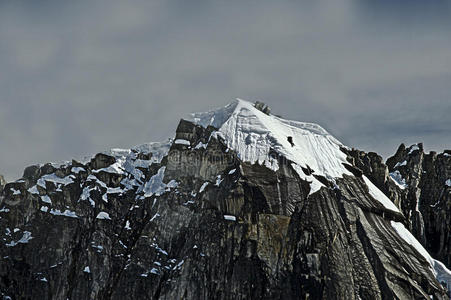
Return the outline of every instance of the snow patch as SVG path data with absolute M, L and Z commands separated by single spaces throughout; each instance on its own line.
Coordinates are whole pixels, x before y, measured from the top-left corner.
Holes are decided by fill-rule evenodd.
M 127 219 L 126 224 L 124 228 L 127 230 L 131 230 L 129 219 L 128 221 Z
M 159 142 L 149 143 L 137 146 L 136 146 L 131 150 L 134 150 L 140 152 L 144 154 L 152 154 L 152 156 L 150 160 L 151 163 L 161 163 L 163 157 L 167 155 L 169 151 L 171 144 L 172 143 L 168 141 L 166 142 Z
M 276 171 L 280 166 L 270 153 L 276 153 L 302 167 L 310 166 L 316 174 L 329 178 L 340 177 L 344 174 L 353 175 L 342 165 L 346 162 L 346 156 L 339 148 L 343 145 L 317 124 L 285 120 L 281 118 L 263 113 L 254 107 L 251 103 L 238 99 L 236 101 L 223 108 L 204 113 L 198 113 L 192 114 L 190 120 L 196 124 L 205 127 L 211 125 L 220 129 L 215 135 L 223 137 L 229 148 L 236 151 L 239 158 L 246 162 L 263 164 Z M 292 138 L 293 145 L 288 141 L 288 137 Z M 298 175 L 304 176 L 304 173 Z
M 429 263 L 434 274 L 438 281 L 446 283 L 447 287 L 450 288 L 451 286 L 451 272 L 444 264 L 437 260 L 433 259 L 427 251 L 413 235 L 407 230 L 403 224 L 399 222 L 391 221 L 392 226 L 401 238 L 416 249 Z
M 48 204 L 52 204 L 52 202 L 49 196 L 45 195 L 41 196 L 42 203 L 43 202 Z
M 401 166 L 406 166 L 407 165 L 407 161 L 405 159 L 403 162 L 399 162 L 395 164 L 394 168 L 400 167 Z
M 386 208 L 393 211 L 398 212 L 399 212 L 399 210 L 390 199 L 373 184 L 367 177 L 363 175 L 363 178 L 369 190 L 369 194 L 375 199 L 381 203 Z
M 230 221 L 236 221 L 236 217 L 232 215 L 224 215 L 224 219 Z
M 166 167 L 165 168 L 164 166 L 159 169 L 155 175 L 151 177 L 149 181 L 145 183 L 144 188 L 143 186 L 144 197 L 150 197 L 154 195 L 159 196 L 164 192 L 165 192 L 167 188 L 174 188 L 178 186 L 178 184 L 175 180 L 171 180 L 169 183 L 165 184 L 163 181 L 165 171 Z
M 49 174 L 45 175 L 38 179 L 37 184 L 45 189 L 46 189 L 46 182 L 51 182 L 55 184 L 69 185 L 70 184 L 75 182 L 73 180 L 74 176 L 72 175 L 70 175 L 63 178 L 57 176 L 56 174 L 52 173 L 53 174 Z
M 29 193 L 39 195 L 39 192 L 37 188 L 37 185 L 34 185 L 34 186 L 28 189 L 28 191 Z
M 13 195 L 20 195 L 21 194 L 20 190 L 17 190 L 12 187 L 10 189 L 13 193 Z
M 218 186 L 219 187 L 221 183 L 224 179 L 221 179 L 221 175 L 218 175 L 216 179 L 215 187 L 216 186 Z
M 451 179 L 447 179 L 449 180 L 446 180 L 445 185 L 451 187 Z
M 117 161 L 113 164 L 105 168 L 103 168 L 91 171 L 94 173 L 98 173 L 103 172 L 113 174 L 123 175 L 124 174 L 123 161 L 119 159 L 118 161 Z
M 409 155 L 413 153 L 415 151 L 419 150 L 419 146 L 416 144 L 412 146 L 411 146 L 409 151 L 408 154 Z
M 174 144 L 178 144 L 190 146 L 190 141 L 183 139 L 176 139 L 174 142 Z
M 202 193 L 205 189 L 209 183 L 210 182 L 204 182 L 200 188 L 199 193 Z
M 408 187 L 408 186 L 405 181 L 405 179 L 403 179 L 401 174 L 400 172 L 396 170 L 396 171 L 390 173 L 390 178 L 397 186 L 403 190 Z
M 80 167 L 72 167 L 71 170 L 72 173 L 79 174 L 81 172 L 86 172 L 86 170 L 84 168 Z
M 206 149 L 208 145 L 208 142 L 207 144 L 200 142 L 193 148 L 196 149 L 202 149 L 200 148 Z
M 23 235 L 17 242 L 12 241 L 9 243 L 5 245 L 8 247 L 13 247 L 21 243 L 24 244 L 29 243 L 30 240 L 33 239 L 31 232 L 27 231 L 25 231 L 24 230 Z
M 50 212 L 50 214 L 58 216 L 64 216 L 74 218 L 78 218 L 78 217 L 75 212 L 66 209 L 64 212 L 60 212 L 62 211 L 58 209 L 51 209 Z
M 104 219 L 111 220 L 111 219 L 108 213 L 106 212 L 99 212 L 97 216 L 96 215 L 96 219 Z

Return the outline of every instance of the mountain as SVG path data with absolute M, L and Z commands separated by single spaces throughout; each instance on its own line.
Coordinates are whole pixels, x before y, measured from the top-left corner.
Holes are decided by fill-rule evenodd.
M 0 245 L 0 291 L 5 299 L 448 299 L 446 286 L 451 287 L 451 273 L 444 263 L 449 267 L 449 185 L 441 180 L 449 175 L 450 162 L 445 154 L 435 155 L 432 164 L 428 154 L 415 159 L 415 150 L 402 148 L 384 164 L 380 156 L 346 147 L 318 125 L 288 120 L 272 115 L 266 106 L 237 100 L 225 107 L 210 112 L 194 114 L 179 123 L 174 139 L 164 143 L 150 143 L 127 150 L 115 149 L 82 161 L 29 166 L 20 180 L 5 185 L 0 198 L 0 233 L 3 241 Z M 440 190 L 430 193 L 440 185 Z

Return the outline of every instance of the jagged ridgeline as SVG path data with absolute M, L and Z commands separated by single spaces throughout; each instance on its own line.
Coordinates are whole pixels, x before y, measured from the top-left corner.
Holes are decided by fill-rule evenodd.
M 421 145 L 403 147 L 385 164 L 376 153 L 365 153 L 345 146 L 316 124 L 291 121 L 272 115 L 267 105 L 238 100 L 222 108 L 204 113 L 197 113 L 179 123 L 175 138 L 165 143 L 150 143 L 127 150 L 114 149 L 85 160 L 27 167 L 21 179 L 1 187 L 0 226 L 1 243 L 0 290 L 3 299 L 362 299 L 448 299 L 447 288 L 451 286 L 450 257 L 450 225 L 451 161 L 449 152 L 424 155 Z

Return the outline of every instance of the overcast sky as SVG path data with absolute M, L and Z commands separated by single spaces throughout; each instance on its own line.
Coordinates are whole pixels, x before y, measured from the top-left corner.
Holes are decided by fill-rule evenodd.
M 446 0 L 402 0 L 228 1 L 172 1 L 168 0 L 118 1 L 76 1 L 44 0 L 40 1 L 0 0 L 0 171 L 10 180 L 20 177 L 25 166 L 41 162 L 67 160 L 91 154 L 114 147 L 126 148 L 150 141 L 160 141 L 172 136 L 180 118 L 190 112 L 203 111 L 228 104 L 235 96 L 252 101 L 260 100 L 269 104 L 274 112 L 287 118 L 318 123 L 327 129 L 346 145 L 379 152 L 385 157 L 393 153 L 400 143 L 424 142 L 427 149 L 442 150 L 451 146 L 451 2 Z

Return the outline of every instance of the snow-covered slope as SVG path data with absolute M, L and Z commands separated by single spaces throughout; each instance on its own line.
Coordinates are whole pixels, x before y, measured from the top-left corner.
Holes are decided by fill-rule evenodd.
M 251 103 L 240 99 L 236 100 L 225 107 L 207 112 L 192 114 L 190 120 L 196 124 L 205 127 L 210 125 L 219 129 L 218 134 L 223 137 L 228 147 L 236 151 L 240 159 L 247 162 L 263 164 L 269 168 L 275 170 L 279 169 L 278 161 L 271 155 L 274 151 L 291 162 L 293 167 L 301 178 L 311 181 L 311 194 L 319 190 L 324 185 L 314 177 L 305 175 L 301 167 L 313 170 L 315 175 L 321 175 L 332 181 L 336 178 L 342 177 L 343 174 L 352 175 L 342 164 L 347 163 L 346 156 L 339 148 L 345 146 L 332 136 L 324 129 L 317 124 L 286 120 L 276 116 L 266 114 L 259 110 Z M 434 260 L 409 231 L 401 223 L 392 222 L 393 227 L 399 235 L 429 261 L 434 272 L 439 280 L 446 282 L 451 287 L 451 272 L 441 262 Z M 367 177 L 362 176 L 372 197 L 384 205 L 388 209 L 399 213 L 399 210 L 388 197 L 373 184 Z
M 255 108 L 252 103 L 237 98 L 234 102 L 222 108 L 204 113 L 198 113 L 192 114 L 191 121 L 204 127 L 211 125 L 219 129 L 219 133 L 225 140 L 228 147 L 236 151 L 240 159 L 247 162 L 263 164 L 274 170 L 279 169 L 278 162 L 271 153 L 275 152 L 293 163 L 294 168 L 302 178 L 312 181 L 312 193 L 318 190 L 322 185 L 315 177 L 305 175 L 300 167 L 313 169 L 315 175 L 321 175 L 331 180 L 344 174 L 352 175 L 343 165 L 346 161 L 346 155 L 339 149 L 343 145 L 320 126 L 316 124 L 286 120 L 272 115 L 268 115 Z

